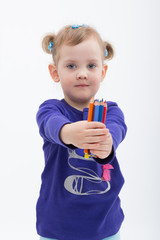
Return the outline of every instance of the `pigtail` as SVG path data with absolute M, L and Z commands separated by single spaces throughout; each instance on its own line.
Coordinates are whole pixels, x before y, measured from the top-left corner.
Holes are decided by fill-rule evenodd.
M 56 36 L 56 35 L 51 33 L 49 34 L 48 34 L 43 38 L 42 43 L 42 48 L 44 51 L 45 52 L 49 54 L 53 54 L 53 50 L 52 52 L 51 49 L 49 49 L 50 44 L 51 46 L 50 42 L 53 43 L 53 49 L 54 47 L 54 40 Z
M 105 60 L 111 60 L 112 59 L 114 55 L 114 51 L 112 45 L 110 43 L 106 42 L 104 42 L 104 49 L 107 50 L 108 54 L 105 54 Z

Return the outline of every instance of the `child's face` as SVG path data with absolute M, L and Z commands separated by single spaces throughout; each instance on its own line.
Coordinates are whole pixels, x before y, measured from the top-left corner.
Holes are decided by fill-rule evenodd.
M 103 65 L 102 56 L 102 51 L 97 40 L 92 37 L 75 46 L 63 45 L 60 50 L 60 55 L 58 63 L 56 69 L 54 73 L 57 73 L 56 81 L 53 77 L 56 82 L 60 81 L 63 91 L 64 95 L 64 99 L 72 106 L 77 108 L 81 110 L 85 107 L 87 107 L 90 101 L 91 97 L 95 95 L 99 88 L 101 83 L 105 76 L 107 68 L 107 65 Z M 51 75 L 53 78 L 52 74 Z

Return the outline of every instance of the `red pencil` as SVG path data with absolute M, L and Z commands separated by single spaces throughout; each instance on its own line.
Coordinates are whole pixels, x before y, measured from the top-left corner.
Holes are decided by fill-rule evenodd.
M 105 100 L 104 104 L 103 113 L 102 123 L 106 123 L 105 122 L 107 111 L 107 102 Z

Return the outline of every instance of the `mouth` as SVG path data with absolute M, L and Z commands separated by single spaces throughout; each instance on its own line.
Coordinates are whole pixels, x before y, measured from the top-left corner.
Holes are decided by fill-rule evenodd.
M 88 87 L 90 85 L 84 84 L 79 84 L 74 87 L 77 87 L 82 88 L 80 87 L 84 88 L 82 87 Z

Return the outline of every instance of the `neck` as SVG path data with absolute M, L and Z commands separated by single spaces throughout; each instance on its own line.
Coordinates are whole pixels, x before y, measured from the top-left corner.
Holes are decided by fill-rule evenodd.
M 71 106 L 77 109 L 78 110 L 83 111 L 83 109 L 89 107 L 90 100 L 86 102 L 74 102 L 65 98 L 64 98 L 67 103 Z

